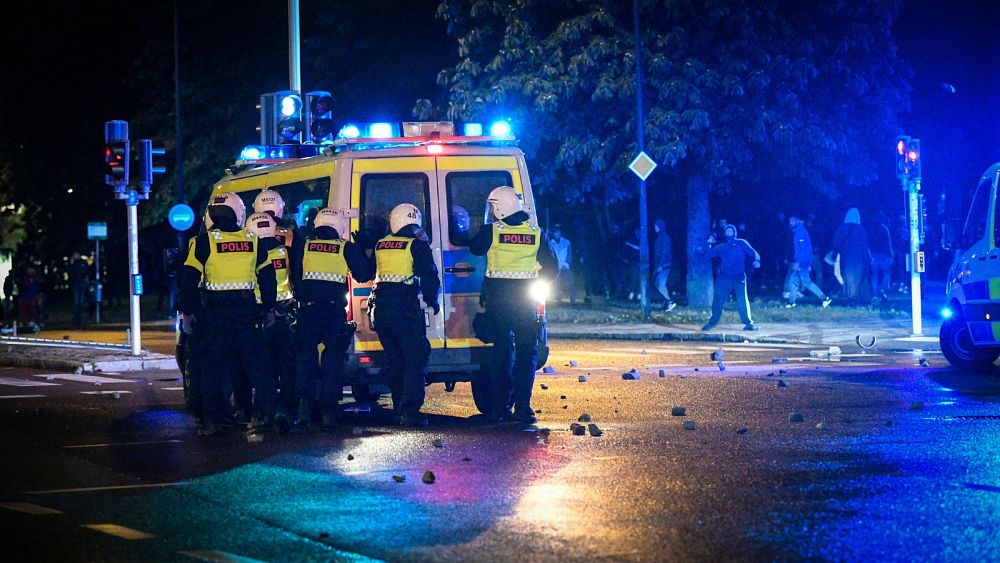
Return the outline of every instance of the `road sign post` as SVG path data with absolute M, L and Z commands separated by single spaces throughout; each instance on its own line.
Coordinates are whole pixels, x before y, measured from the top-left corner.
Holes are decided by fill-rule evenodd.
M 101 319 L 102 286 L 101 281 L 100 252 L 100 244 L 101 240 L 106 240 L 107 236 L 107 223 L 90 222 L 87 227 L 87 238 L 95 241 L 95 257 L 94 261 L 95 275 L 95 323 L 100 325 Z

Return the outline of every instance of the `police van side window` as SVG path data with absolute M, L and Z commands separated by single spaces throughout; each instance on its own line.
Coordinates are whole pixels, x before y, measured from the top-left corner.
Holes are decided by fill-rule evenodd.
M 513 186 L 511 174 L 506 171 L 479 171 L 475 172 L 449 172 L 445 178 L 448 201 L 449 225 L 449 240 L 453 246 L 467 246 L 483 227 L 485 221 L 488 195 L 496 186 Z
M 974 194 L 963 234 L 963 247 L 968 248 L 981 240 L 985 233 L 988 218 L 989 206 L 989 201 L 992 184 L 992 178 L 987 181 L 981 183 Z
M 388 220 L 391 210 L 399 204 L 408 203 L 415 205 L 421 212 L 424 231 L 431 241 L 433 234 L 431 216 L 429 212 L 429 180 L 427 174 L 419 173 L 368 173 L 361 176 L 360 187 L 361 208 L 360 213 L 360 228 L 371 237 L 380 238 L 388 234 Z
M 297 227 L 311 226 L 318 210 L 326 206 L 329 196 L 331 182 L 329 176 L 312 179 L 280 185 L 268 186 L 268 189 L 276 191 L 280 194 L 285 204 L 283 220 L 294 222 Z

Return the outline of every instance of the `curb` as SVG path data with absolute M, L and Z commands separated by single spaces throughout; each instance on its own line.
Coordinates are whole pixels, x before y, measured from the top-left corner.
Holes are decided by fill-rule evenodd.
M 7 354 L 0 357 L 0 366 L 68 371 L 74 372 L 78 369 L 92 373 L 96 370 L 107 372 L 118 372 L 177 369 L 176 359 L 172 357 L 125 359 L 116 359 L 92 361 L 35 357 L 18 357 Z
M 712 333 L 597 333 L 552 331 L 550 328 L 548 335 L 549 339 L 582 340 L 617 340 L 632 341 L 636 340 L 667 341 L 715 342 L 730 343 L 741 343 L 745 341 L 769 344 L 811 344 L 808 340 L 788 338 L 775 336 L 753 337 L 742 331 L 731 333 L 724 332 Z

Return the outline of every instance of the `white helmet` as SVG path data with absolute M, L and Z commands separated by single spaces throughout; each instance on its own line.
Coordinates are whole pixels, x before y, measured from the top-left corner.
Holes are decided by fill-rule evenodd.
M 344 238 L 349 230 L 347 217 L 341 214 L 337 209 L 327 207 L 319 210 L 314 220 L 314 228 L 325 227 L 331 227 L 335 229 L 340 237 Z
M 512 186 L 501 186 L 492 190 L 488 196 L 487 200 L 492 209 L 493 215 L 498 219 L 503 219 L 521 210 L 522 206 L 521 198 Z
M 285 206 L 283 199 L 279 193 L 273 190 L 264 190 L 255 197 L 253 204 L 253 208 L 256 213 L 261 213 L 271 211 L 276 218 L 283 218 L 283 214 Z
M 411 225 L 422 226 L 422 216 L 420 211 L 415 205 L 408 203 L 398 205 L 392 209 L 389 218 L 390 232 L 396 233 L 406 226 Z
M 267 238 L 275 236 L 276 227 L 274 218 L 269 213 L 258 212 L 250 216 L 247 220 L 246 228 L 255 234 L 260 238 Z
M 234 193 L 230 192 L 212 197 L 209 203 L 209 209 L 214 206 L 226 206 L 233 210 L 236 216 L 237 225 L 242 228 L 244 224 L 246 216 L 246 208 L 241 198 Z

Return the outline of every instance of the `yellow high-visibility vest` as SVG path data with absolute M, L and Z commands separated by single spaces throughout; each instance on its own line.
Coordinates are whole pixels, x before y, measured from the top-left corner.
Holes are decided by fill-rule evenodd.
M 278 302 L 290 300 L 294 297 L 290 278 L 289 269 L 288 250 L 283 246 L 278 246 L 268 251 L 268 257 L 274 267 L 277 286 L 277 294 L 276 299 Z
M 211 291 L 252 290 L 256 289 L 257 257 L 257 236 L 251 232 L 245 230 L 230 232 L 213 229 L 208 232 L 210 247 L 210 254 L 204 265 L 203 276 L 205 289 Z
M 375 282 L 388 282 L 410 284 L 414 283 L 413 259 L 411 251 L 412 238 L 394 236 L 390 235 L 378 241 L 375 248 L 376 268 Z
M 492 232 L 493 236 L 492 243 L 487 254 L 486 277 L 492 278 L 515 279 L 532 279 L 538 276 L 536 257 L 540 244 L 540 230 L 526 222 L 516 226 L 507 225 L 499 221 L 493 224 Z
M 305 242 L 305 246 L 303 254 L 302 273 L 303 280 L 329 281 L 340 283 L 348 283 L 348 267 L 343 255 L 344 241 L 337 239 L 310 239 Z

